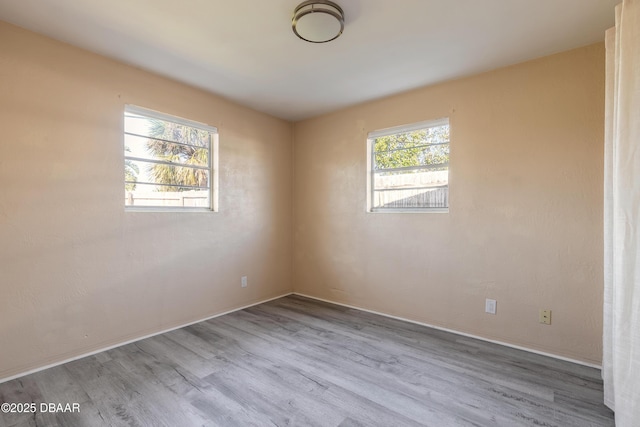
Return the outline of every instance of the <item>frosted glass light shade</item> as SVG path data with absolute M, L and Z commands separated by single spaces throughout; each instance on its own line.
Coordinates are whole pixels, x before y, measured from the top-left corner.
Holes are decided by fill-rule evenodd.
M 344 27 L 344 14 L 342 9 L 336 4 L 327 0 L 310 0 L 302 3 L 295 9 L 292 21 L 292 28 L 295 34 L 300 38 L 306 41 L 314 43 L 324 43 L 335 39 L 341 35 Z

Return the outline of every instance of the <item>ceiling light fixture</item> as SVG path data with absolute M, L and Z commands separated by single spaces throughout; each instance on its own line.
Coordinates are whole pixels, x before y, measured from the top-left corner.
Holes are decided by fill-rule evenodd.
M 302 3 L 296 7 L 292 20 L 292 28 L 294 33 L 303 40 L 313 43 L 324 43 L 335 39 L 342 34 L 344 27 L 344 11 L 336 4 L 327 0 L 309 0 Z

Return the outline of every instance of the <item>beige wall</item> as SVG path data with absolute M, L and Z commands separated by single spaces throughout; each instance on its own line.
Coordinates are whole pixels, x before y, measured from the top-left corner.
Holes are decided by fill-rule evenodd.
M 0 22 L 0 313 L 0 379 L 54 362 L 291 291 L 291 194 L 292 124 L 256 112 L 195 89 L 171 81 L 5 24 Z M 218 126 L 220 135 L 220 213 L 124 213 L 122 112 L 125 102 Z M 248 275 L 249 288 L 240 288 L 240 275 Z
M 297 292 L 382 312 L 588 362 L 601 362 L 602 296 L 602 205 L 604 86 L 604 47 L 599 44 L 503 69 L 394 96 L 295 124 L 294 151 L 294 287 Z M 450 213 L 446 214 L 366 214 L 366 136 L 369 131 L 448 116 L 451 121 Z M 538 324 L 538 308 L 552 308 L 552 326 Z M 498 312 L 495 316 L 484 313 L 484 298 L 498 299 Z

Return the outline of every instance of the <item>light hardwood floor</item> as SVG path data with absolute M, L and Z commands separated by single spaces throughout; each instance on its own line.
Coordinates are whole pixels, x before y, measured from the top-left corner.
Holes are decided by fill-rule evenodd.
M 292 296 L 270 302 L 0 384 L 0 402 L 80 403 L 80 413 L 0 414 L 1 426 L 186 426 L 435 426 L 614 426 L 612 411 L 604 407 L 600 371 L 360 311 Z

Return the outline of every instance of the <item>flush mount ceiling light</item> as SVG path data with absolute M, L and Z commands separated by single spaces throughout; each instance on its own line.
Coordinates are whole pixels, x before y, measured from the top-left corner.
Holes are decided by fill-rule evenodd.
M 294 33 L 303 40 L 313 43 L 324 43 L 335 39 L 342 34 L 344 27 L 344 11 L 336 4 L 327 0 L 309 0 L 302 3 L 296 7 L 292 20 L 292 28 Z

